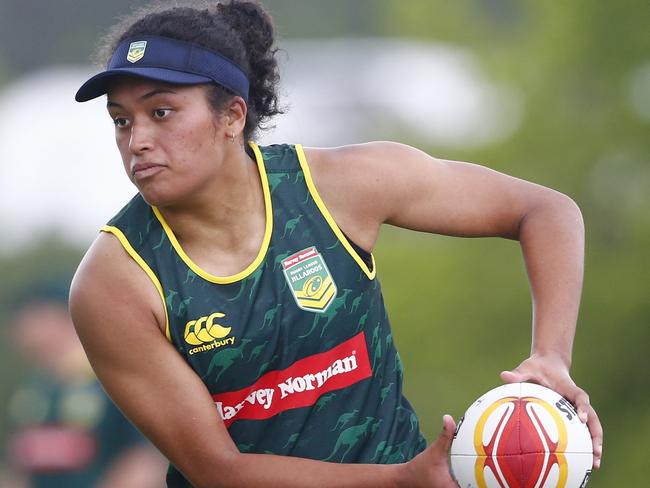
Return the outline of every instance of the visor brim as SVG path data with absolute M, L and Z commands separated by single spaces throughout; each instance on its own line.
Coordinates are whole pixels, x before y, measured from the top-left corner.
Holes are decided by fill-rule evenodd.
M 188 85 L 201 84 L 213 82 L 210 78 L 203 76 L 164 68 L 144 67 L 134 67 L 132 68 L 117 68 L 105 71 L 94 76 L 89 79 L 80 87 L 75 96 L 76 102 L 85 102 L 106 94 L 112 81 L 121 76 L 132 76 L 174 84 Z

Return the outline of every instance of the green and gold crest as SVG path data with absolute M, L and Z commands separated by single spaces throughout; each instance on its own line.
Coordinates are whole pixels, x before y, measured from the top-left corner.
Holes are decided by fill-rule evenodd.
M 143 58 L 146 49 L 147 41 L 138 41 L 130 43 L 127 55 L 127 60 L 132 63 L 136 62 Z
M 297 253 L 283 260 L 283 271 L 297 304 L 301 309 L 314 312 L 325 312 L 336 296 L 337 289 L 325 261 L 316 248 L 312 246 Z

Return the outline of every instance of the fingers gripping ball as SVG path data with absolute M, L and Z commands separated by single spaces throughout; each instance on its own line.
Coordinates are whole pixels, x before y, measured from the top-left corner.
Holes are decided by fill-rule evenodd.
M 451 448 L 451 465 L 454 476 L 461 488 L 583 488 L 587 483 L 592 464 L 592 443 L 588 428 L 579 419 L 573 406 L 559 394 L 545 387 L 528 383 L 514 383 L 498 387 L 483 395 L 470 406 L 458 425 Z

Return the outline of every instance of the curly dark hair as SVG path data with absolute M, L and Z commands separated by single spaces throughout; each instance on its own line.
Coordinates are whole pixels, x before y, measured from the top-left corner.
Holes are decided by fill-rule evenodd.
M 272 116 L 283 113 L 278 100 L 279 69 L 276 57 L 275 36 L 273 22 L 269 14 L 260 3 L 254 0 L 228 0 L 212 6 L 184 1 L 182 7 L 177 0 L 172 7 L 168 2 L 160 2 L 141 9 L 119 22 L 103 40 L 98 56 L 105 67 L 110 57 L 120 42 L 127 38 L 145 35 L 156 35 L 191 42 L 222 54 L 240 66 L 248 76 L 250 84 L 247 115 L 244 136 L 246 140 L 253 139 L 258 129 L 270 128 L 265 124 Z M 234 94 L 225 88 L 215 83 L 208 86 L 208 101 L 218 114 Z

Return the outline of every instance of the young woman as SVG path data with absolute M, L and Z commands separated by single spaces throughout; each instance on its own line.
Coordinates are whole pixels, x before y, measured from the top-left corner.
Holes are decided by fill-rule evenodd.
M 439 438 L 427 448 L 411 406 L 402 395 L 402 365 L 393 343 L 371 252 L 383 222 L 420 231 L 461 236 L 500 236 L 521 241 L 535 304 L 532 355 L 512 371 L 501 373 L 505 382 L 534 381 L 555 389 L 573 401 L 592 432 L 598 466 L 603 431 L 585 393 L 570 379 L 569 370 L 582 281 L 583 225 L 578 207 L 564 195 L 472 164 L 438 160 L 407 146 L 385 142 L 321 149 L 289 145 L 261 147 L 251 142 L 261 123 L 279 112 L 275 90 L 278 79 L 272 22 L 258 3 L 234 0 L 211 9 L 175 8 L 141 15 L 108 43 L 112 56 L 105 71 L 88 80 L 77 93 L 78 102 L 105 95 L 125 170 L 139 192 L 104 228 L 79 267 L 71 294 L 71 308 L 77 330 L 100 380 L 120 408 L 171 460 L 168 486 L 229 487 L 456 487 L 448 472 L 447 455 L 455 424 L 447 415 Z

